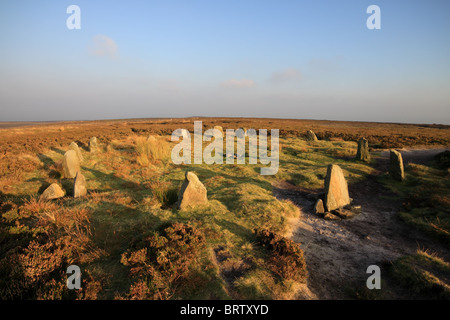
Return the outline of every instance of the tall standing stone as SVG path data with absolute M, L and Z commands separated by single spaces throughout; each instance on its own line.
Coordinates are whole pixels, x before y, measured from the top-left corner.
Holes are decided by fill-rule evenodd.
M 80 164 L 79 159 L 75 151 L 73 150 L 68 150 L 64 155 L 63 163 L 63 167 L 64 177 L 67 178 L 74 178 L 79 170 L 80 170 Z
M 187 171 L 185 175 L 185 179 L 180 190 L 178 197 L 178 205 L 177 203 L 178 209 L 182 210 L 189 207 L 194 207 L 198 205 L 208 204 L 207 191 L 204 185 L 203 185 L 195 174 L 195 173 Z
M 327 211 L 334 210 L 350 204 L 350 199 L 348 190 L 348 186 L 343 173 L 342 169 L 337 165 L 329 165 L 327 170 L 327 174 L 325 180 L 325 199 L 324 204 Z
M 318 141 L 318 139 L 314 132 L 312 130 L 308 130 L 306 136 L 306 140 L 309 141 Z
M 402 157 L 401 153 L 395 150 L 390 150 L 390 159 L 389 172 L 390 176 L 396 180 L 400 181 L 404 180 L 405 176 L 404 173 L 404 169 Z
M 91 153 L 96 153 L 98 150 L 98 142 L 96 137 L 91 137 L 89 143 L 89 149 Z
M 80 171 L 78 171 L 74 180 L 74 186 L 73 190 L 74 194 L 74 198 L 76 198 L 84 196 L 87 194 L 87 189 L 85 177 L 82 175 Z
M 78 157 L 80 162 L 82 162 L 84 159 L 80 149 L 79 148 L 77 144 L 78 143 L 72 142 L 71 143 L 69 146 L 69 150 L 74 150 L 76 153 Z
M 356 157 L 357 160 L 368 162 L 370 161 L 370 156 L 368 144 L 368 140 L 364 138 L 361 138 L 358 142 L 358 147 Z

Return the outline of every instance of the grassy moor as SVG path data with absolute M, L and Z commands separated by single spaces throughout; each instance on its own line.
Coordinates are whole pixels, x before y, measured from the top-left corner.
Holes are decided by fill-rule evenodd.
M 450 295 L 450 174 L 449 162 L 450 126 L 409 124 L 249 118 L 178 118 L 174 119 L 140 119 L 38 123 L 1 123 L 0 135 L 0 299 L 145 299 L 155 300 L 178 299 L 407 299 L 415 298 L 448 299 Z M 261 164 L 173 164 L 170 153 L 176 144 L 170 139 L 174 129 L 185 128 L 192 133 L 196 119 L 202 121 L 204 131 L 218 125 L 225 129 L 280 129 L 279 171 L 274 175 L 260 175 Z M 184 197 L 201 184 L 206 190 L 207 201 L 201 204 L 178 208 L 187 171 L 199 178 L 185 185 Z M 399 182 L 390 176 L 389 149 L 397 149 L 403 157 L 404 179 Z M 351 203 L 341 208 L 328 210 L 326 196 L 329 192 L 340 193 L 347 185 Z M 383 269 L 382 290 L 369 290 L 366 285 L 368 265 L 378 265 Z M 66 269 L 71 265 L 79 266 L 82 273 L 81 289 L 68 290 Z M 346 184 L 329 182 L 331 190 L 325 190 L 328 168 L 332 163 L 342 169 Z M 79 165 L 78 177 L 66 177 L 67 150 L 72 150 Z M 367 139 L 370 157 L 363 160 L 356 159 L 360 138 Z M 312 130 L 317 137 L 317 141 L 307 141 L 307 130 Z M 93 147 L 92 137 L 97 137 L 98 147 Z M 323 200 L 322 211 L 314 204 Z M 245 157 L 249 158 L 247 138 Z

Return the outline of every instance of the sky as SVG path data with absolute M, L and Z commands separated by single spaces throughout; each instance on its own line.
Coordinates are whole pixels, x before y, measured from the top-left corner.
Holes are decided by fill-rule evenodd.
M 0 5 L 0 121 L 36 121 L 205 116 L 222 117 L 260 117 L 387 122 L 450 124 L 450 0 L 421 1 L 413 0 L 319 0 L 313 1 L 219 0 L 103 1 L 95 0 L 45 1 L 1 0 Z M 380 7 L 381 29 L 368 29 L 366 21 L 372 15 L 366 11 L 371 4 Z M 68 29 L 66 21 L 72 15 L 66 11 L 71 4 L 80 7 L 80 29 Z

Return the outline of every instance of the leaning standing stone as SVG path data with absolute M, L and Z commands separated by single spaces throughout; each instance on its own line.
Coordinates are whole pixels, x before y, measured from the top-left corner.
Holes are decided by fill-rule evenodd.
M 81 151 L 78 146 L 77 143 L 73 142 L 71 142 L 71 144 L 69 146 L 69 150 L 74 150 L 76 153 L 78 157 L 80 162 L 82 162 L 84 160 L 82 155 Z
M 196 175 L 192 172 L 187 171 L 185 175 L 185 179 L 180 190 L 178 197 L 178 209 L 184 209 L 189 207 L 193 207 L 198 205 L 207 204 L 208 202 L 207 195 L 207 191 L 204 185 L 200 181 Z
M 395 150 L 390 150 L 390 159 L 389 172 L 390 176 L 396 180 L 401 181 L 405 178 L 403 162 L 401 153 Z
M 357 160 L 368 162 L 370 161 L 370 157 L 368 144 L 368 140 L 364 138 L 361 138 L 358 142 L 358 147 L 356 157 Z
M 306 139 L 308 141 L 318 141 L 318 139 L 314 132 L 312 130 L 308 130 L 307 132 Z
M 327 174 L 325 180 L 325 209 L 328 211 L 334 210 L 350 204 L 350 199 L 348 191 L 348 186 L 343 173 L 342 169 L 337 165 L 329 165 L 328 167 Z
M 92 137 L 89 142 L 89 149 L 91 153 L 94 153 L 98 151 L 98 142 L 96 137 Z
M 67 178 L 73 178 L 77 175 L 76 174 L 80 169 L 80 164 L 79 159 L 75 151 L 73 150 L 68 150 L 64 155 L 63 163 L 63 167 L 64 177 Z
M 57 183 L 53 183 L 44 191 L 40 197 L 40 199 L 45 200 L 50 200 L 60 198 L 64 196 L 66 194 L 65 193 L 62 189 Z
M 82 175 L 80 171 L 78 171 L 74 180 L 74 198 L 76 198 L 84 196 L 87 194 L 87 190 L 85 177 Z

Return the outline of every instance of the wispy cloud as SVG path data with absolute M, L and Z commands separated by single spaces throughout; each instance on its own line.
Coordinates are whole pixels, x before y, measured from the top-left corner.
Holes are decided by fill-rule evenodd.
M 221 83 L 222 88 L 223 87 L 230 88 L 250 88 L 255 86 L 255 82 L 253 80 L 245 79 L 238 80 L 234 79 L 230 80 L 228 80 Z
M 272 73 L 270 80 L 275 83 L 282 83 L 292 81 L 299 81 L 301 78 L 301 72 L 298 70 L 294 68 L 289 68 L 283 70 Z
M 109 37 L 105 35 L 97 35 L 92 38 L 92 43 L 89 47 L 88 50 L 91 55 L 113 59 L 117 58 L 118 52 L 118 47 L 114 40 Z

